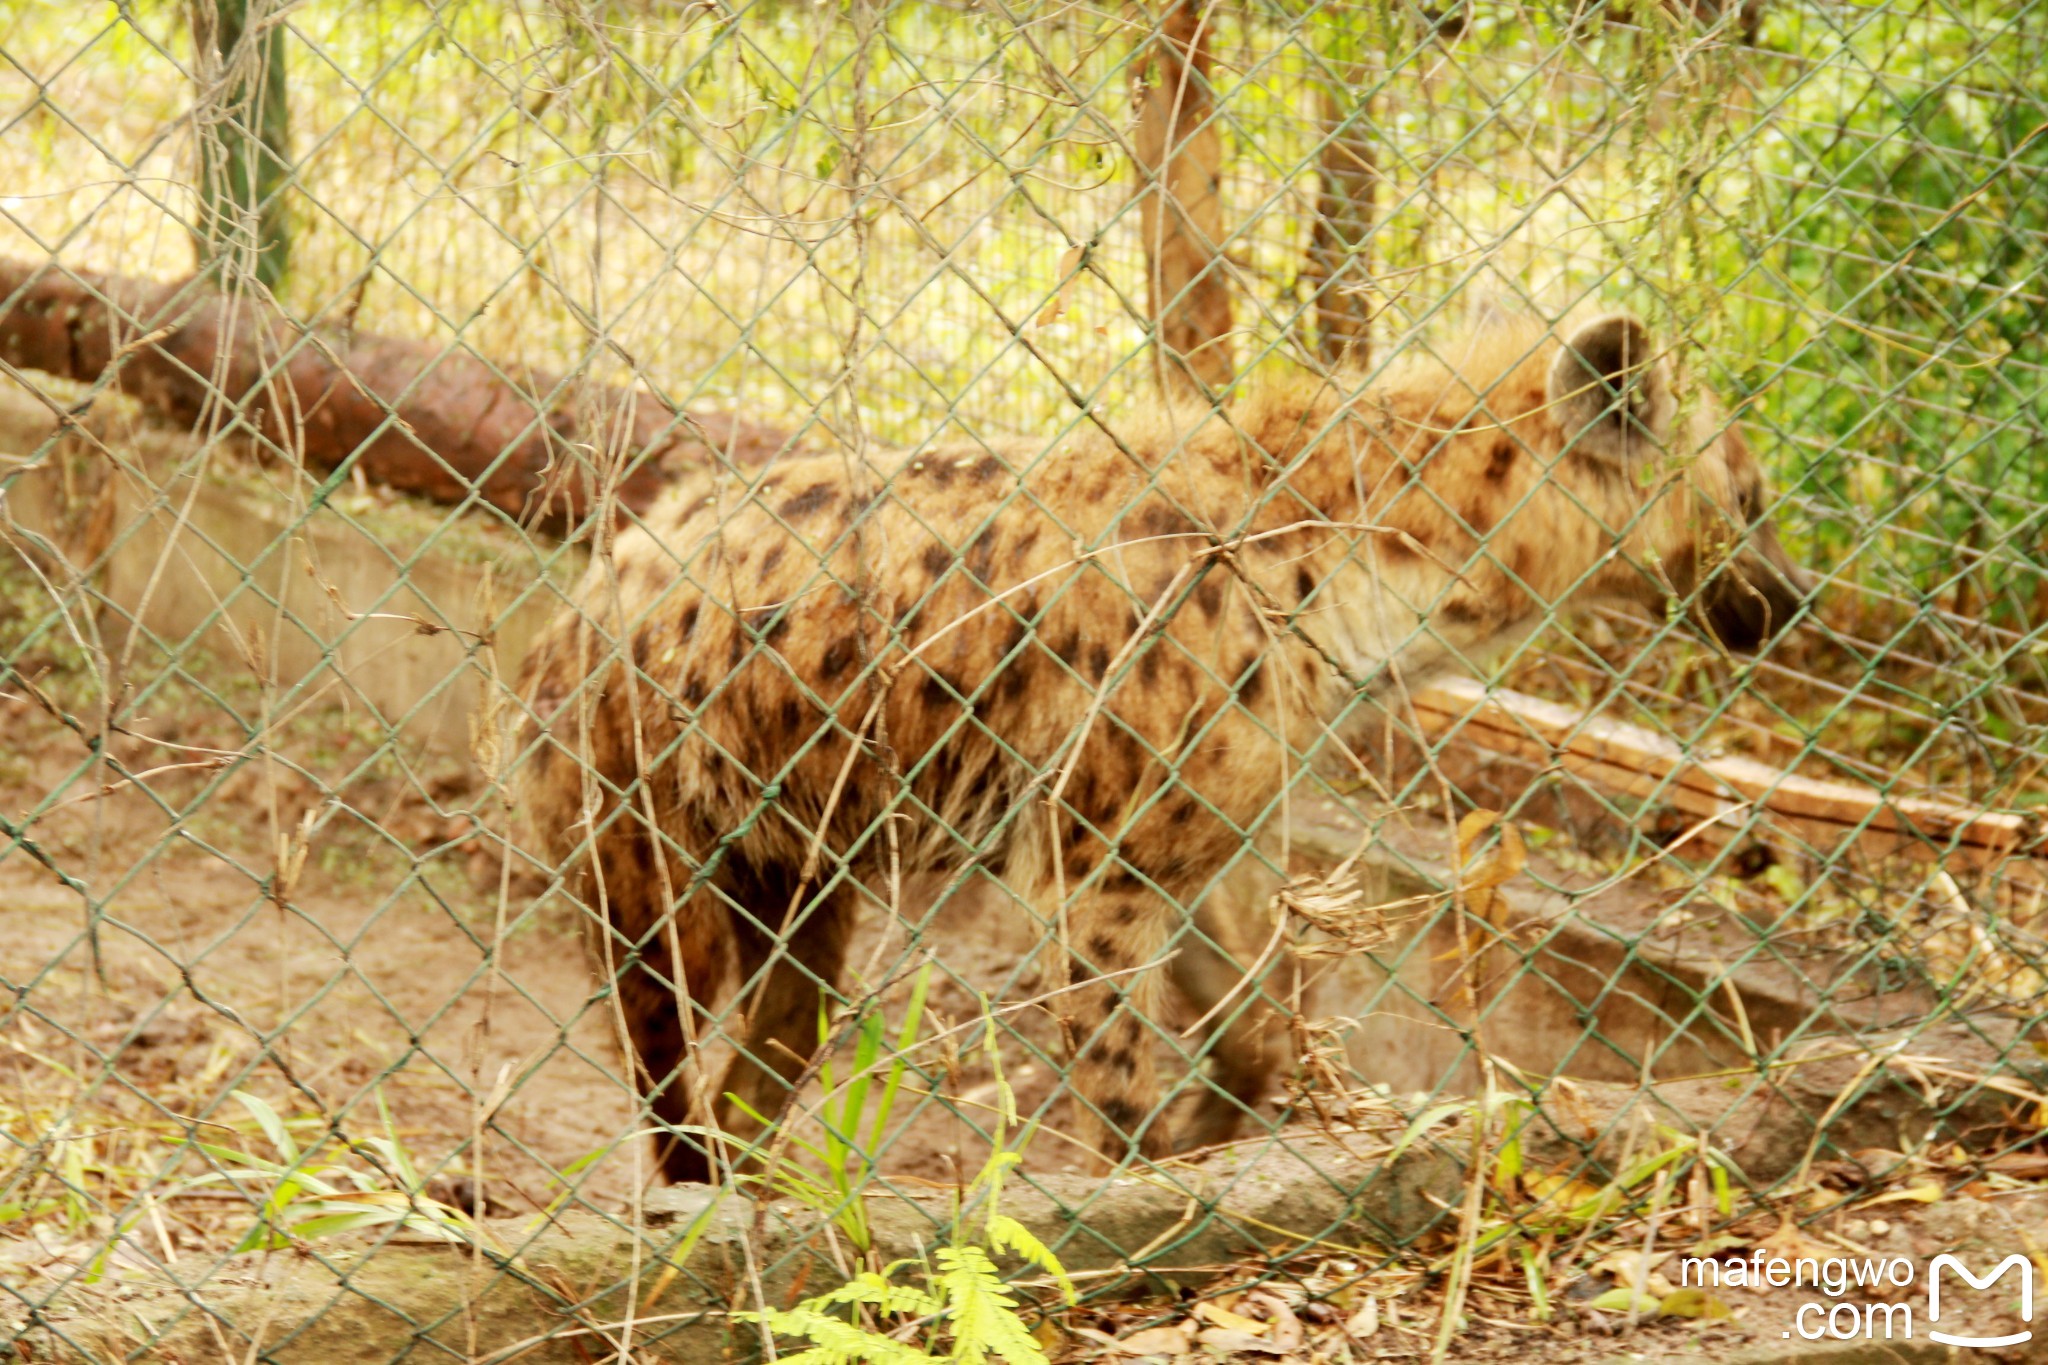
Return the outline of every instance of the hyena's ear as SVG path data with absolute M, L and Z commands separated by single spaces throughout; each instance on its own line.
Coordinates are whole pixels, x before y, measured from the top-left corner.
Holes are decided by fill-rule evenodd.
M 1548 399 L 1561 424 L 1567 448 L 1624 464 L 1656 457 L 1664 450 L 1675 410 L 1669 371 L 1659 360 L 1648 329 L 1633 315 L 1617 313 L 1598 317 L 1573 331 L 1555 358 L 1548 376 Z

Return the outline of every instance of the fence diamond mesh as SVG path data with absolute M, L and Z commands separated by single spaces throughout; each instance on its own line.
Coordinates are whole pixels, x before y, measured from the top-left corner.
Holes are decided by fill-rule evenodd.
M 1994 1246 L 2048 1266 L 2048 926 L 2040 812 L 2048 685 L 2046 23 L 2034 4 L 1711 0 L 1049 4 L 223 0 L 22 4 L 0 24 L 0 1328 L 24 1360 L 1361 1359 L 1692 1350 L 1793 1325 L 1727 1266 Z M 1978 1336 L 2012 1331 L 2010 1302 L 1962 1308 Z

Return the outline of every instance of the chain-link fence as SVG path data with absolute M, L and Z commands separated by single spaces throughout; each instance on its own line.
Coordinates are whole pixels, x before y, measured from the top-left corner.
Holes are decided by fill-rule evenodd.
M 2036 1257 L 2048 1154 L 2048 916 L 2039 819 L 2048 688 L 2048 340 L 2048 23 L 2035 5 L 1801 0 L 1165 5 L 203 0 L 0 8 L 0 918 L 0 1322 L 24 1359 L 804 1359 L 1373 1358 L 1541 1350 L 1605 1327 L 1654 1352 L 1711 1332 L 1781 1335 L 1728 1264 L 1908 1256 L 1955 1244 L 1957 1208 Z

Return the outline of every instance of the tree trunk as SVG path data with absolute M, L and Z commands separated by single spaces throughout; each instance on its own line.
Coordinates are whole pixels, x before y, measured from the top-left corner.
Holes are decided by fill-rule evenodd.
M 1322 126 L 1327 141 L 1320 158 L 1317 215 L 1312 232 L 1306 276 L 1316 289 L 1317 351 L 1328 364 L 1347 362 L 1360 368 L 1370 364 L 1369 326 L 1372 310 L 1364 288 L 1371 280 L 1371 236 L 1376 217 L 1377 170 L 1367 117 L 1367 103 L 1354 85 L 1361 69 L 1345 62 L 1322 92 Z
M 415 341 L 361 336 L 346 338 L 310 333 L 245 293 L 232 298 L 190 282 L 167 284 L 0 260 L 0 356 L 13 364 L 88 383 L 115 368 L 122 391 L 175 422 L 226 428 L 230 411 L 273 448 L 298 454 L 314 469 L 353 472 L 395 489 L 451 504 L 478 498 L 524 523 L 564 533 L 585 521 L 611 481 L 617 508 L 641 512 L 676 478 L 723 463 L 760 464 L 789 444 L 785 433 L 723 415 L 680 415 L 649 393 L 584 385 L 546 372 L 492 367 L 466 354 Z
M 1214 114 L 1208 22 L 1213 13 L 1192 0 L 1171 0 L 1152 39 L 1133 62 L 1133 99 L 1138 111 L 1135 139 L 1141 229 L 1146 254 L 1149 304 L 1154 327 L 1155 369 L 1162 391 L 1213 396 L 1228 385 L 1235 372 L 1230 346 L 1231 316 L 1230 287 L 1222 252 L 1225 235 L 1221 193 L 1222 139 Z
M 291 174 L 283 12 L 274 0 L 190 0 L 199 88 L 194 111 L 198 137 L 199 220 L 193 228 L 201 271 L 218 261 L 274 289 L 284 277 L 289 251 L 289 231 L 282 192 Z

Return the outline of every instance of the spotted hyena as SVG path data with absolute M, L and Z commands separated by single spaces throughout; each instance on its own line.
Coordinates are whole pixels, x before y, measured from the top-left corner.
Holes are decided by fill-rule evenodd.
M 654 1112 L 669 1124 L 716 1123 L 745 1136 L 778 1110 L 818 1044 L 819 988 L 838 985 L 863 880 L 983 867 L 1034 908 L 1067 950 L 1073 987 L 1054 1004 L 1067 1021 L 1080 1134 L 1107 1159 L 1172 1150 L 1151 1044 L 1162 973 L 1148 969 L 1274 805 L 1289 771 L 1340 740 L 1345 719 L 1440 670 L 1457 668 L 1539 625 L 1566 601 L 1688 602 L 1734 647 L 1751 647 L 1798 609 L 1792 571 L 1764 523 L 1760 470 L 1711 398 L 1686 394 L 1640 321 L 1609 314 L 1557 338 L 1538 323 L 1496 319 L 1360 388 L 1309 377 L 1255 388 L 1217 412 L 1165 410 L 1040 442 L 947 447 L 862 463 L 835 454 L 783 461 L 743 488 L 678 490 L 596 566 L 530 658 L 524 688 L 539 729 L 524 800 L 585 903 L 607 920 L 620 1000 Z M 704 1108 L 692 1107 L 690 1049 L 734 985 L 743 1049 Z M 663 1159 L 671 1179 L 705 1180 L 710 1165 L 696 1141 L 677 1139 Z M 1224 1088 L 1255 1092 L 1263 1076 L 1228 1074 Z

